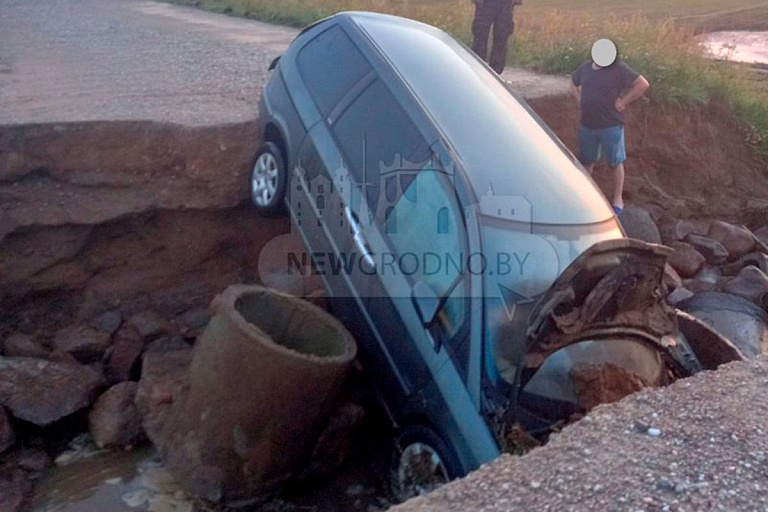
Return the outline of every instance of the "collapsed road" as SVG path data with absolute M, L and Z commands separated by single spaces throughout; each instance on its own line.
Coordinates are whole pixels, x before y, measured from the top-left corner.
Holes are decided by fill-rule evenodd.
M 46 428 L 63 418 L 73 418 L 91 403 L 101 385 L 91 370 L 104 374 L 116 393 L 102 395 L 93 410 L 113 408 L 130 399 L 141 353 L 187 351 L 206 314 L 201 310 L 226 284 L 259 280 L 255 264 L 265 240 L 288 230 L 286 221 L 261 219 L 242 204 L 247 194 L 245 183 L 259 135 L 256 125 L 256 105 L 269 62 L 289 43 L 297 31 L 153 2 L 103 2 L 80 0 L 64 4 L 48 2 L 31 6 L 19 1 L 0 0 L 0 227 L 0 338 L 5 338 L 4 356 L 24 356 L 48 360 L 69 384 L 80 381 L 78 400 L 47 403 L 44 411 L 34 404 L 14 402 L 12 422 L 0 407 L 3 443 L 12 442 L 14 426 L 24 436 L 19 419 Z M 534 75 L 510 70 L 506 74 L 527 97 L 565 92 L 568 81 L 558 77 L 541 80 Z M 25 452 L 10 485 L 42 466 Z M 21 376 L 40 375 L 40 366 L 4 361 Z M 78 361 L 79 375 L 64 374 L 72 360 Z M 98 415 L 93 415 L 91 432 L 100 432 Z

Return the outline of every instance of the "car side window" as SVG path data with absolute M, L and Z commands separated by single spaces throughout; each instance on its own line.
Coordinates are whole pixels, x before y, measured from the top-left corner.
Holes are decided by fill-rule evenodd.
M 445 343 L 455 340 L 464 325 L 467 312 L 466 282 L 466 236 L 462 213 L 450 178 L 442 170 L 426 168 L 413 175 L 408 172 L 404 173 L 408 186 L 393 205 L 378 207 L 376 219 L 385 234 L 393 253 L 389 259 L 396 262 L 396 269 L 409 277 L 412 282 L 422 281 L 429 285 L 440 297 L 444 297 L 444 304 L 437 317 L 432 334 Z
M 384 179 L 389 169 L 402 168 L 404 160 L 411 158 L 420 149 L 427 147 L 426 142 L 417 128 L 384 83 L 379 79 L 371 83 L 348 107 L 341 115 L 333 127 L 334 134 L 347 160 L 352 178 L 366 191 L 365 195 L 370 211 L 375 211 L 380 199 L 386 192 L 386 184 Z
M 333 108 L 355 84 L 371 71 L 371 65 L 342 28 L 338 25 L 334 25 L 317 36 L 306 44 L 299 52 L 297 58 L 298 69 L 310 93 L 323 115 L 327 117 Z

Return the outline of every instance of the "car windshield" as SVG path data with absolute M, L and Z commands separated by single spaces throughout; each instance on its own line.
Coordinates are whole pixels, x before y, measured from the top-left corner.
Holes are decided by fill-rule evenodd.
M 539 121 L 507 90 L 506 86 L 465 47 L 441 31 L 418 23 L 404 25 L 384 18 L 361 16 L 357 21 L 403 78 L 457 152 L 478 195 L 490 194 L 499 198 L 522 198 L 529 203 L 533 222 L 544 224 L 586 224 L 604 221 L 613 215 L 610 207 L 593 182 Z M 406 30 L 409 37 L 402 37 Z

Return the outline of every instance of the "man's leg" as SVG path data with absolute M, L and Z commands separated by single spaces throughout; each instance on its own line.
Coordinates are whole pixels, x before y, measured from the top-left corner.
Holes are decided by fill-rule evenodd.
M 614 194 L 612 204 L 616 207 L 623 210 L 624 206 L 623 195 L 623 190 L 625 178 L 625 171 L 623 163 L 613 167 L 615 181 L 614 190 Z
M 609 166 L 612 168 L 614 175 L 614 191 L 612 200 L 612 204 L 620 209 L 624 209 L 623 192 L 625 177 L 625 172 L 624 163 L 626 159 L 626 154 L 624 128 L 623 126 L 616 126 L 602 130 L 600 139 L 601 145 L 604 149 Z
M 472 26 L 473 38 L 472 50 L 483 60 L 487 60 L 488 54 L 488 40 L 491 27 L 493 23 L 493 0 L 485 0 L 479 4 L 475 3 L 475 15 Z
M 500 75 L 505 69 L 509 39 L 514 31 L 513 9 L 512 0 L 497 0 L 498 4 L 494 19 L 493 30 L 493 44 L 489 61 L 489 65 Z
M 591 174 L 595 164 L 598 160 L 600 155 L 600 139 L 596 132 L 583 126 L 579 126 L 579 141 L 580 155 L 579 159 L 587 171 Z

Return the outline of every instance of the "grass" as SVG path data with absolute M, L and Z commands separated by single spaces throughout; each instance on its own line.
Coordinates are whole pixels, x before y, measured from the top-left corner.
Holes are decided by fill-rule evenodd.
M 617 5 L 616 0 L 579 0 L 579 10 L 573 8 L 574 0 L 525 0 L 531 3 L 516 10 L 517 29 L 512 42 L 510 64 L 549 73 L 570 73 L 588 57 L 591 45 L 598 37 L 609 37 L 616 42 L 625 61 L 648 78 L 652 85 L 651 98 L 662 103 L 695 105 L 717 100 L 726 103 L 751 130 L 751 141 L 761 154 L 768 155 L 768 93 L 750 80 L 748 67 L 713 61 L 707 58 L 694 38 L 696 28 L 674 20 L 670 16 L 707 16 L 734 9 L 727 0 L 645 0 L 641 3 L 624 3 Z M 474 8 L 469 0 L 172 0 L 209 9 L 286 25 L 301 27 L 340 11 L 349 10 L 369 10 L 417 19 L 445 30 L 466 43 L 471 41 L 470 29 Z M 766 6 L 767 0 L 741 0 L 740 8 Z M 643 12 L 638 11 L 633 5 L 642 5 Z

